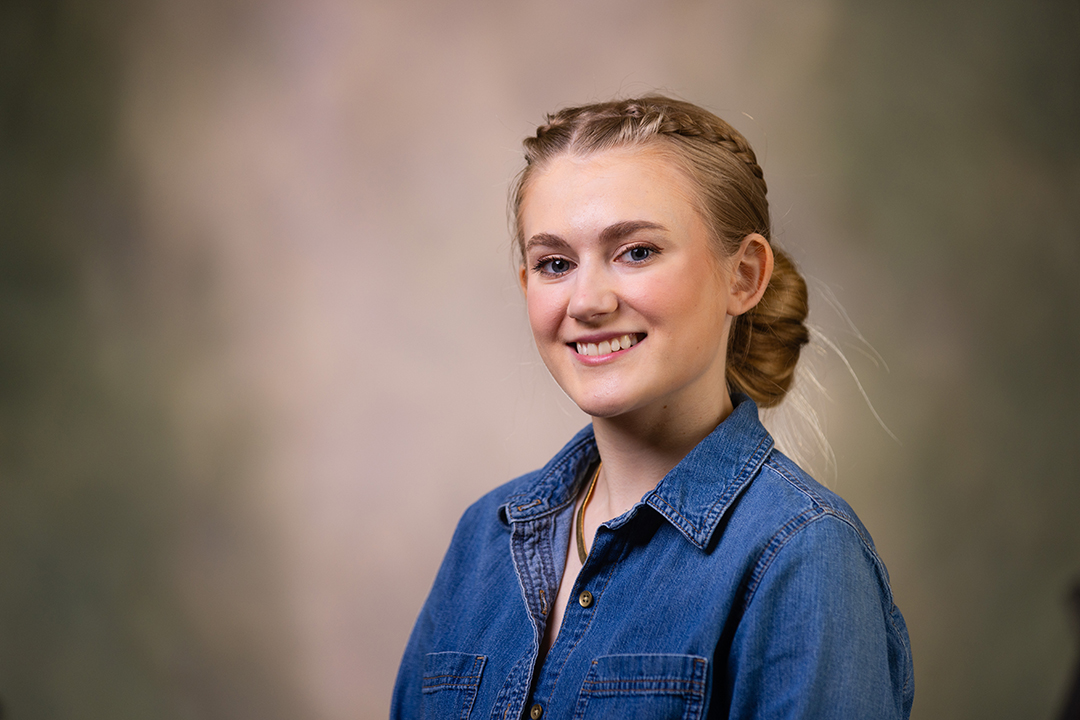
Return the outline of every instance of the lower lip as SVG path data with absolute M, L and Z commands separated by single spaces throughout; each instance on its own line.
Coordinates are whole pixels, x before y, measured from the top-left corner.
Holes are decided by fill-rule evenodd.
M 633 350 L 645 340 L 644 337 L 636 343 L 628 348 L 617 351 L 595 356 L 579 354 L 574 347 L 570 347 L 571 351 L 576 360 L 582 364 L 588 366 L 594 366 L 601 365 L 614 360 Z

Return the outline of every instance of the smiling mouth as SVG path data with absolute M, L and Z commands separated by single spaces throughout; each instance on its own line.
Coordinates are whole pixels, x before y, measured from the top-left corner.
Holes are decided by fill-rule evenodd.
M 573 343 L 569 343 L 576 351 L 579 355 L 592 356 L 605 355 L 614 352 L 627 349 L 635 345 L 645 337 L 645 333 L 631 333 L 597 343 L 585 343 L 579 342 Z

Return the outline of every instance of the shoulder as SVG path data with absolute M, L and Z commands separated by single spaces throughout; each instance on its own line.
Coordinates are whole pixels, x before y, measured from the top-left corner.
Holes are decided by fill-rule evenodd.
M 779 574 L 796 573 L 828 581 L 859 574 L 873 580 L 886 606 L 892 606 L 892 596 L 888 573 L 878 553 L 870 534 L 849 504 L 833 491 L 823 486 L 780 452 L 774 450 L 764 462 L 739 505 L 745 521 L 754 523 L 761 534 L 748 589 L 748 603 L 768 573 Z
M 764 523 L 755 557 L 749 559 L 747 582 L 741 603 L 740 640 L 763 647 L 781 645 L 782 651 L 793 657 L 821 657 L 840 669 L 857 685 L 891 691 L 865 693 L 866 698 L 883 701 L 897 712 L 880 708 L 837 715 L 856 717 L 906 717 L 912 703 L 913 683 L 910 643 L 904 619 L 895 604 L 887 571 L 868 532 L 848 503 L 816 481 L 781 453 L 772 452 L 744 496 L 745 509 Z M 826 704 L 845 707 L 843 698 L 830 698 Z
M 793 461 L 777 449 L 769 454 L 751 488 L 756 493 L 763 495 L 776 504 L 781 513 L 786 512 L 794 523 L 788 530 L 796 531 L 805 524 L 821 520 L 841 523 L 849 526 L 861 542 L 872 548 L 873 543 L 869 533 L 849 504 L 840 496 L 814 479 Z
M 452 615 L 461 611 L 463 599 L 460 593 L 461 588 L 509 587 L 514 580 L 509 540 L 512 530 L 506 515 L 507 502 L 529 480 L 527 475 L 515 479 L 486 493 L 467 508 L 459 519 L 441 563 L 425 607 L 432 617 L 438 619 L 441 628 L 452 623 Z
M 463 513 L 458 521 L 451 543 L 452 549 L 463 544 L 470 545 L 476 542 L 489 540 L 492 534 L 501 534 L 509 530 L 506 513 L 506 509 L 520 493 L 534 482 L 538 471 L 534 471 L 518 477 L 489 491 L 471 504 Z

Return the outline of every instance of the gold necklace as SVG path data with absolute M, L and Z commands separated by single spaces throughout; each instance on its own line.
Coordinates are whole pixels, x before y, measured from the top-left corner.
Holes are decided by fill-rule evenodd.
M 584 515 L 586 507 L 590 500 L 602 465 L 602 460 L 593 475 L 585 497 L 578 511 L 576 521 L 576 534 L 578 555 L 582 565 L 587 561 L 588 553 L 585 548 L 584 535 Z

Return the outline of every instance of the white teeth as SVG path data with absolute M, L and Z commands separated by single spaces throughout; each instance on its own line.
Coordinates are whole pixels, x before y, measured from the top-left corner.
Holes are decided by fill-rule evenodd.
M 637 333 L 632 333 L 597 344 L 576 342 L 577 354 L 591 356 L 603 355 L 627 349 L 635 345 L 639 342 L 639 337 Z

